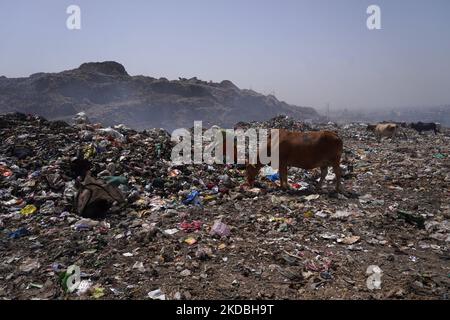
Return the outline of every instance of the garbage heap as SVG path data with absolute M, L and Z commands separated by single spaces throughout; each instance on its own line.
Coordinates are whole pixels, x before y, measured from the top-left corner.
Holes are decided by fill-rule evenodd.
M 378 142 L 363 124 L 307 124 L 285 117 L 278 117 L 262 123 L 238 123 L 236 127 L 283 128 L 302 131 L 327 129 L 337 131 L 344 140 L 345 151 L 342 163 L 345 194 L 335 194 L 331 170 L 321 191 L 316 188 L 319 172 L 290 168 L 289 173 L 290 191 L 280 191 L 278 173 L 270 167 L 263 168 L 255 187 L 245 187 L 245 173 L 239 165 L 194 165 L 172 166 L 170 157 L 173 145 L 169 133 L 161 129 L 138 132 L 124 126 L 105 128 L 80 115 L 74 125 L 23 114 L 0 115 L 0 297 L 10 299 L 327 299 L 448 299 L 450 267 L 449 262 L 450 222 L 450 137 L 448 129 L 437 135 L 429 133 L 419 134 L 403 127 L 404 135 Z M 77 283 L 69 282 L 74 266 L 79 270 Z M 103 194 L 103 200 L 91 204 L 97 194 Z

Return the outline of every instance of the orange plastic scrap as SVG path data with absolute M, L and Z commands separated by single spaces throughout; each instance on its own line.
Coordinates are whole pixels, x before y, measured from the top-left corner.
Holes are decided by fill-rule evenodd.
M 190 245 L 192 245 L 196 243 L 197 241 L 196 239 L 192 237 L 189 237 L 185 239 L 184 242 Z
M 168 177 L 174 177 L 178 176 L 181 172 L 181 171 L 177 169 L 172 169 L 174 170 L 170 170 L 168 175 L 170 176 Z

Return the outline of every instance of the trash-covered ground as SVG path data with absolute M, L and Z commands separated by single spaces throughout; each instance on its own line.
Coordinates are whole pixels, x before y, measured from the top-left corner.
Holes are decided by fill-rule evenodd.
M 290 170 L 290 190 L 283 192 L 277 188 L 277 173 L 266 167 L 254 188 L 245 187 L 244 171 L 237 167 L 221 165 L 202 165 L 170 166 L 170 135 L 162 129 L 138 132 L 120 126 L 113 129 L 87 124 L 81 118 L 75 127 L 59 122 L 49 122 L 41 118 L 17 114 L 0 116 L 0 295 L 4 299 L 376 299 L 448 299 L 450 279 L 450 134 L 445 130 L 436 136 L 430 133 L 421 134 L 402 128 L 406 136 L 379 141 L 360 124 L 341 126 L 303 124 L 280 116 L 265 123 L 239 124 L 239 126 L 282 127 L 298 130 L 336 130 L 344 140 L 345 154 L 343 161 L 345 194 L 335 194 L 331 170 L 321 191 L 314 188 L 320 171 Z M 76 178 L 90 168 L 93 176 L 117 187 L 124 194 L 125 202 L 114 204 L 106 218 L 97 221 L 77 216 L 74 200 L 77 190 Z M 71 293 L 65 284 L 67 268 L 72 265 L 80 266 L 82 283 Z

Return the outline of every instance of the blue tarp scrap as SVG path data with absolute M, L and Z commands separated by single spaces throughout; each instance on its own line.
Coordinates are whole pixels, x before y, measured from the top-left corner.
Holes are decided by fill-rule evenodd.
M 200 206 L 202 206 L 199 196 L 201 194 L 196 190 L 195 190 L 191 192 L 183 202 L 183 204 L 188 205 L 188 204 L 192 204 Z
M 278 172 L 276 173 L 275 173 L 271 175 L 267 175 L 266 178 L 273 182 L 274 182 L 280 179 L 280 176 Z

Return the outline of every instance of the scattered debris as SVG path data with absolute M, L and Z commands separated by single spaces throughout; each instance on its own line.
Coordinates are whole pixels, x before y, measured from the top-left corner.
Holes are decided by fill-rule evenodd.
M 402 210 L 398 210 L 397 212 L 400 218 L 403 218 L 406 222 L 414 224 L 416 224 L 419 228 L 424 229 L 425 227 L 424 222 L 425 224 L 425 220 L 422 216 L 408 212 Z
M 331 174 L 326 176 L 322 191 L 314 190 L 321 170 L 288 169 L 289 190 L 280 190 L 277 171 L 267 166 L 252 188 L 245 187 L 245 173 L 239 165 L 194 165 L 175 166 L 170 161 L 172 146 L 169 133 L 159 128 L 140 132 L 121 126 L 103 129 L 97 124 L 91 124 L 84 113 L 78 116 L 76 125 L 59 126 L 38 116 L 10 114 L 1 116 L 0 179 L 0 224 L 1 242 L 0 259 L 1 299 L 23 299 L 48 297 L 62 299 L 170 299 L 322 299 L 331 298 L 354 299 L 385 298 L 413 299 L 442 298 L 448 295 L 448 251 L 450 240 L 449 156 L 450 135 L 444 129 L 437 135 L 420 134 L 406 127 L 407 138 L 378 141 L 362 124 L 349 124 L 344 127 L 333 124 L 311 124 L 280 116 L 265 122 L 239 123 L 238 127 L 284 128 L 303 131 L 319 129 L 337 131 L 344 141 L 345 150 L 342 163 L 344 194 L 335 194 Z M 78 210 L 75 199 L 81 190 L 98 190 L 84 188 L 88 174 L 95 184 L 119 194 L 101 197 L 91 207 L 89 216 L 80 216 L 85 210 Z M 80 284 L 74 292 L 63 290 L 59 277 L 72 264 L 80 265 Z M 378 265 L 383 268 L 379 291 L 368 291 L 366 284 L 368 276 L 360 266 Z
M 227 225 L 223 223 L 219 220 L 218 220 L 214 222 L 214 224 L 211 229 L 210 234 L 211 235 L 213 236 L 216 235 L 220 237 L 226 237 L 230 236 L 230 229 Z
M 160 289 L 158 289 L 148 292 L 148 297 L 154 300 L 166 300 L 166 296 L 162 292 Z

